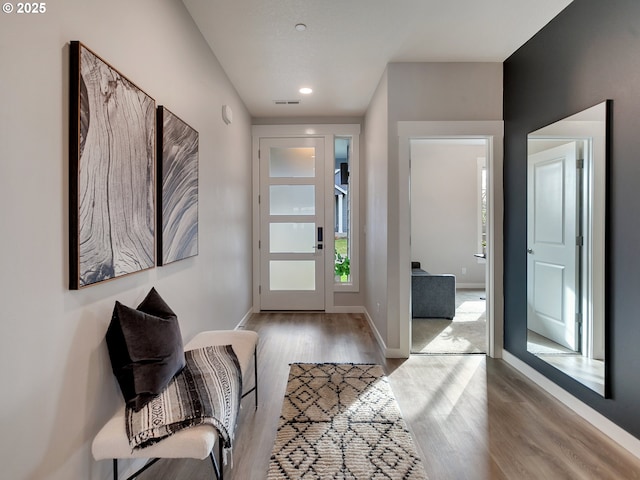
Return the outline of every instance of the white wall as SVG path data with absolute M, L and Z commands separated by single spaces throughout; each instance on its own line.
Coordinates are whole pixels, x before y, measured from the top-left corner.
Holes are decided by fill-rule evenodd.
M 233 328 L 251 308 L 250 116 L 182 4 L 172 0 L 109 1 L 66 0 L 47 3 L 48 12 L 38 15 L 0 14 L 0 221 L 2 232 L 0 239 L 2 320 L 0 324 L 1 395 L 0 454 L 2 479 L 111 479 L 111 461 L 93 462 L 90 452 L 91 439 L 116 408 L 120 393 L 110 368 L 104 337 L 115 299 L 134 307 L 154 285 L 179 316 L 185 341 L 202 329 Z M 68 291 L 68 41 L 80 40 L 149 94 L 200 132 L 199 209 L 199 256 L 76 291 Z M 225 126 L 220 115 L 222 104 L 229 104 L 234 110 L 234 124 Z
M 450 273 L 456 275 L 457 287 L 484 287 L 486 262 L 473 256 L 478 251 L 478 216 L 480 201 L 478 180 L 478 159 L 486 156 L 486 147 L 482 145 L 447 144 L 419 141 L 414 141 L 411 147 L 411 255 L 412 261 L 420 261 L 423 269 L 433 273 Z
M 387 72 L 385 71 L 371 100 L 365 119 L 365 152 L 360 164 L 364 166 L 364 176 L 362 183 L 366 198 L 363 211 L 364 222 L 365 250 L 364 254 L 365 274 L 361 281 L 365 288 L 365 307 L 383 340 L 387 341 L 387 197 L 388 184 L 387 179 L 388 160 L 387 156 L 388 142 L 388 87 Z

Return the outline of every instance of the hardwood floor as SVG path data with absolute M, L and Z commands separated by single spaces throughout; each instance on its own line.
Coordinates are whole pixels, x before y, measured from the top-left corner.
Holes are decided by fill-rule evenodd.
M 225 467 L 225 478 L 229 480 L 261 480 L 265 478 L 275 435 L 290 362 L 345 362 L 378 363 L 383 365 L 431 480 L 538 479 L 640 479 L 640 461 L 503 362 L 478 355 L 415 356 L 408 359 L 384 359 L 363 315 L 308 313 L 266 313 L 253 315 L 245 327 L 261 334 L 258 353 L 259 407 L 255 412 L 251 397 L 244 400 L 235 441 L 233 468 Z M 214 478 L 210 461 L 186 460 L 162 460 L 138 478 L 149 480 L 180 479 L 197 480 Z

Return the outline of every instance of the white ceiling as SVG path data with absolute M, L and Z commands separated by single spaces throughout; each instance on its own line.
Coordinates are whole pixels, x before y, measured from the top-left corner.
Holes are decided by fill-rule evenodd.
M 253 117 L 312 116 L 361 116 L 365 111 L 387 64 L 391 62 L 502 62 L 567 6 L 572 0 L 182 0 Z M 275 105 L 273 100 L 301 100 L 300 105 Z M 302 96 L 297 89 L 306 85 L 314 89 L 313 95 Z M 294 27 L 298 23 L 307 24 L 307 30 L 299 33 Z

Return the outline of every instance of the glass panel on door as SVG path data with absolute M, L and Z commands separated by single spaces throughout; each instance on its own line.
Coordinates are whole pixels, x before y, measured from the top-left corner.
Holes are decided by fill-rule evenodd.
M 316 228 L 314 223 L 270 223 L 270 253 L 314 253 L 316 247 L 315 242 Z
M 270 188 L 270 215 L 315 215 L 315 185 L 272 185 Z
M 295 178 L 306 177 L 315 177 L 315 148 L 311 147 L 304 147 L 300 148 L 290 147 L 270 147 L 270 156 L 269 169 L 271 178 L 282 177 L 291 177 Z
M 315 290 L 315 261 L 270 261 L 270 290 L 302 290 L 311 291 Z

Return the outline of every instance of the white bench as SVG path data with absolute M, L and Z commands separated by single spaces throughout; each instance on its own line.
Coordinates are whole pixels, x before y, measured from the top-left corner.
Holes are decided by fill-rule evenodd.
M 179 431 L 157 443 L 143 449 L 131 451 L 125 427 L 125 402 L 94 438 L 92 446 L 92 453 L 95 460 L 113 459 L 114 480 L 118 480 L 118 459 L 148 458 L 153 459 L 126 480 L 131 480 L 162 458 L 186 458 L 203 459 L 210 457 L 217 480 L 223 480 L 222 443 L 215 428 L 209 425 L 201 425 Z M 244 385 L 247 373 L 253 356 L 254 370 L 254 386 L 243 393 L 242 397 L 255 391 L 255 409 L 258 405 L 257 376 L 257 348 L 258 336 L 256 332 L 245 330 L 220 330 L 201 332 L 185 345 L 185 351 L 207 346 L 220 345 L 231 345 L 239 361 Z M 218 445 L 218 460 L 216 461 L 213 451 L 216 441 Z

